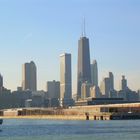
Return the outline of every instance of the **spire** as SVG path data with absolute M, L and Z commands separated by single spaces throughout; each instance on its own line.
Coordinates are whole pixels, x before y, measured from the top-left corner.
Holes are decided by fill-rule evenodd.
M 86 36 L 85 25 L 85 17 L 83 17 L 82 30 L 82 37 L 85 37 Z

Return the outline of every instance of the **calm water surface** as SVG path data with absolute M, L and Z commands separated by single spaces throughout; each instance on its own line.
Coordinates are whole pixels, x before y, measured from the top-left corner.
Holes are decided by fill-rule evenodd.
M 70 121 L 50 120 L 45 120 L 33 119 L 5 119 L 3 125 L 0 126 L 0 140 L 140 140 L 140 122 L 139 120 L 119 121 Z

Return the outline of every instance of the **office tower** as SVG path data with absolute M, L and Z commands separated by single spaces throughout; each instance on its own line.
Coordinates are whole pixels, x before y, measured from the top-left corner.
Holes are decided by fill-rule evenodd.
M 81 88 L 81 99 L 85 99 L 89 97 L 90 97 L 90 90 L 91 84 L 86 81 L 87 82 L 82 83 Z
M 92 86 L 90 89 L 90 97 L 95 98 L 100 98 L 101 97 L 100 90 L 98 86 Z
M 122 76 L 121 85 L 121 90 L 126 90 L 128 88 L 127 85 L 127 80 L 126 80 L 124 75 Z
M 3 77 L 0 73 L 0 93 L 3 89 Z
M 103 79 L 100 86 L 100 89 L 103 96 L 104 97 L 108 98 L 109 97 L 110 87 L 110 78 L 107 77 Z
M 63 54 L 61 54 L 60 57 L 60 98 L 63 99 L 71 99 L 72 97 L 72 87 L 71 72 L 71 54 L 65 53 Z
M 93 60 L 93 63 L 91 65 L 91 79 L 92 85 L 97 86 L 98 86 L 98 72 L 97 61 L 95 60 Z
M 48 81 L 46 86 L 46 90 L 47 92 L 48 98 L 52 98 L 50 99 L 55 98 L 59 99 L 60 97 L 60 82 L 58 81 L 52 80 L 54 81 Z
M 29 63 L 27 63 L 23 64 L 23 68 L 22 71 L 23 69 L 22 75 L 23 73 L 22 77 L 23 75 L 22 79 L 23 78 L 22 82 L 22 86 L 23 90 L 27 90 L 36 91 L 37 89 L 37 72 L 35 63 L 32 61 Z
M 3 77 L 0 73 L 0 88 L 4 87 L 3 86 Z
M 110 91 L 114 90 L 114 77 L 112 72 L 109 72 L 110 85 Z
M 81 87 L 82 83 L 84 83 L 86 81 L 90 83 L 91 83 L 91 75 L 90 60 L 90 55 L 89 44 L 89 40 L 86 36 L 85 38 L 85 32 L 80 38 L 78 42 L 78 67 L 77 82 L 77 97 L 78 99 L 81 98 Z

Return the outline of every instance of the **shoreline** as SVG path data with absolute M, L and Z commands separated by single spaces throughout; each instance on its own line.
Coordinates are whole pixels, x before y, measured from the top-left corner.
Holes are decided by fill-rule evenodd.
M 68 115 L 70 116 L 64 115 L 33 115 L 31 116 L 1 116 L 2 119 L 41 119 L 56 120 L 86 120 L 86 116 L 74 116 Z M 93 120 L 92 116 L 90 119 L 91 120 Z

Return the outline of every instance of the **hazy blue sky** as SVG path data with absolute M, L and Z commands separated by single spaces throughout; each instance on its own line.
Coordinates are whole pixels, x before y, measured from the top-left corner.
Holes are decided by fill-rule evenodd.
M 101 81 L 102 77 L 107 76 L 108 71 L 113 71 L 115 78 L 115 82 L 117 89 L 122 75 L 123 74 L 127 76 L 129 88 L 136 89 L 140 88 L 140 17 L 140 0 L 0 0 L 0 71 L 4 78 L 4 86 L 13 90 L 17 87 L 21 85 L 22 75 L 22 64 L 32 60 L 36 63 L 38 71 L 38 89 L 45 89 L 46 81 L 55 79 L 59 81 L 59 55 L 64 52 L 72 53 L 73 81 L 76 81 L 77 67 L 77 52 L 78 48 L 77 44 L 78 40 L 81 35 L 81 28 L 83 15 L 86 19 L 86 34 L 90 41 L 90 48 L 91 60 L 96 59 L 98 63 L 99 73 L 99 80 Z M 76 82 L 73 82 L 74 88 L 75 89 Z

